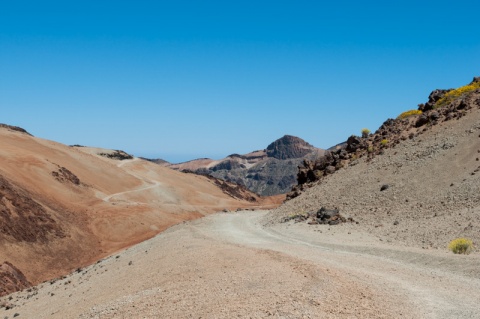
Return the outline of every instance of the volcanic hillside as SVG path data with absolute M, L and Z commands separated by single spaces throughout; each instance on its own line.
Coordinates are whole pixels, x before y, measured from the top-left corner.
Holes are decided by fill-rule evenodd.
M 152 237 L 171 225 L 226 209 L 273 206 L 275 200 L 263 199 L 236 185 L 221 183 L 203 176 L 182 173 L 136 158 L 123 152 L 77 146 L 73 147 L 34 137 L 18 127 L 0 125 L 0 295 L 59 276 L 86 265 L 114 252 Z
M 179 224 L 150 239 L 61 278 L 0 298 L 0 313 L 9 318 L 193 318 L 366 318 L 423 318 L 460 319 L 477 318 L 480 311 L 480 252 L 475 250 L 469 255 L 452 254 L 446 247 L 449 241 L 457 237 L 470 237 L 478 247 L 480 233 L 480 81 L 458 89 L 434 92 L 420 110 L 407 111 L 397 119 L 388 120 L 373 134 L 364 133 L 364 137 L 352 137 L 343 145 L 315 161 L 305 163 L 298 175 L 300 184 L 282 206 L 272 211 L 226 212 Z M 124 170 L 123 178 L 129 178 L 141 192 L 124 191 L 127 185 L 108 190 L 76 165 L 66 167 L 61 161 L 67 150 L 58 148 L 51 161 L 67 168 L 61 169 L 51 163 L 49 182 L 62 188 L 95 188 L 97 198 L 91 201 L 96 212 L 86 214 L 97 235 L 107 232 L 111 226 L 148 227 L 154 223 L 136 218 L 120 207 L 143 207 L 145 191 L 157 191 L 165 204 L 172 197 L 166 179 L 167 171 L 157 171 L 137 160 L 114 161 L 108 157 L 126 157 L 122 152 L 105 152 L 102 169 Z M 83 237 L 82 232 L 72 233 L 58 211 L 50 220 L 21 187 L 5 183 L 6 196 L 17 193 L 18 206 L 29 205 L 49 232 L 37 238 L 43 244 L 43 238 Z M 7 272 L 4 281 L 26 287 L 28 283 L 11 263 L 0 266 L 0 274 Z M 128 225 L 104 219 L 95 225 L 95 216 L 103 216 L 109 206 L 113 214 L 123 214 L 121 220 L 130 217 Z M 206 187 L 204 177 L 170 171 L 171 176 L 183 176 L 186 183 L 199 179 L 195 188 Z M 96 163 L 97 157 L 78 150 L 68 154 L 68 164 L 74 155 Z M 223 198 L 221 193 L 196 197 L 199 202 L 205 196 L 207 202 Z M 38 176 L 37 168 L 48 164 L 41 162 L 25 171 Z M 67 193 L 74 208 L 80 205 L 72 191 Z M 153 216 L 147 206 L 143 217 Z M 95 155 L 98 150 L 84 149 Z M 122 179 L 109 178 L 113 181 L 121 183 Z
M 263 196 L 267 196 L 288 193 L 296 183 L 296 177 L 298 166 L 306 159 L 313 160 L 324 154 L 324 150 L 316 148 L 303 140 L 295 136 L 285 135 L 285 136 L 271 143 L 266 149 L 252 152 L 245 155 L 233 154 L 221 160 L 203 159 L 199 159 L 183 163 L 169 165 L 170 168 L 182 171 L 191 171 L 198 174 L 211 176 L 247 187 L 251 191 Z
M 396 119 L 389 119 L 373 134 L 366 134 L 362 137 L 351 136 L 345 145 L 315 161 L 305 161 L 298 174 L 298 184 L 287 197 L 292 199 L 270 214 L 270 221 L 285 221 L 290 219 L 305 220 L 311 224 L 322 223 L 320 208 L 334 211 L 344 218 L 328 222 L 332 225 L 349 218 L 355 226 L 377 236 L 382 240 L 404 244 L 416 247 L 445 249 L 448 242 L 457 237 L 467 237 L 480 244 L 480 78 L 476 78 L 469 85 L 456 89 L 432 91 L 426 104 L 420 104 L 418 109 L 404 112 Z

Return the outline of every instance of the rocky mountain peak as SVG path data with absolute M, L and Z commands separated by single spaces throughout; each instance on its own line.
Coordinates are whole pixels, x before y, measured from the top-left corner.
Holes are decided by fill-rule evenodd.
M 284 159 L 299 158 L 303 157 L 314 150 L 314 147 L 302 139 L 294 136 L 286 135 L 281 138 L 273 142 L 268 146 L 266 150 L 268 157 L 272 157 L 278 159 Z

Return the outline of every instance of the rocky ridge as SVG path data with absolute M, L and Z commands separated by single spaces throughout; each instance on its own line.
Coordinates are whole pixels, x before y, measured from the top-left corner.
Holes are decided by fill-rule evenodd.
M 296 176 L 299 165 L 306 159 L 312 160 L 324 154 L 324 150 L 316 148 L 303 140 L 297 137 L 286 135 L 285 136 L 271 143 L 266 149 L 252 152 L 244 155 L 237 154 L 233 154 L 221 160 L 217 161 L 206 159 L 200 159 L 179 164 L 174 164 L 169 166 L 170 168 L 182 171 L 190 171 L 202 175 L 206 175 L 240 185 L 261 196 L 268 196 L 288 193 L 296 183 Z
M 346 147 L 331 153 L 327 156 L 301 168 L 298 177 L 308 176 L 305 183 L 296 187 L 297 194 L 271 213 L 266 223 L 283 222 L 285 218 L 294 214 L 312 215 L 322 206 L 334 208 L 346 218 L 352 218 L 356 222 L 343 225 L 353 231 L 361 229 L 383 241 L 427 249 L 444 249 L 453 238 L 469 237 L 477 246 L 480 240 L 480 82 L 477 77 L 470 85 L 471 90 L 452 99 L 446 104 L 409 117 L 386 121 L 378 131 L 366 137 L 352 137 Z M 444 96 L 436 102 L 453 95 L 464 87 L 454 90 L 443 91 Z M 329 166 L 334 166 L 331 173 L 319 173 Z M 338 168 L 333 165 L 338 160 L 346 164 Z M 388 138 L 389 143 L 375 143 Z M 422 103 L 419 108 L 426 107 Z
M 428 131 L 433 127 L 443 122 L 461 118 L 471 111 L 478 108 L 480 104 L 480 77 L 475 77 L 469 85 L 458 89 L 434 90 L 429 96 L 428 103 L 418 105 L 418 110 L 404 112 L 395 119 L 387 119 L 374 134 L 365 133 L 361 136 L 350 136 L 345 143 L 340 144 L 337 148 L 326 152 L 324 156 L 313 160 L 304 160 L 297 173 L 297 183 L 287 195 L 287 200 L 297 197 L 305 190 L 319 183 L 324 177 L 332 174 L 344 167 L 357 164 L 359 158 L 366 157 L 369 161 L 378 155 L 383 155 L 386 149 L 393 148 L 404 141 L 413 139 Z

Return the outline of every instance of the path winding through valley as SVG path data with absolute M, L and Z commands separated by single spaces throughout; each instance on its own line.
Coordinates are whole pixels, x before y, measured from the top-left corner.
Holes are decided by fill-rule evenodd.
M 201 219 L 174 226 L 158 236 L 55 282 L 42 284 L 32 297 L 25 291 L 14 295 L 15 308 L 4 312 L 9 316 L 17 312 L 24 318 L 283 318 L 478 318 L 480 313 L 480 279 L 478 267 L 479 255 L 457 256 L 441 251 L 413 249 L 376 243 L 368 234 L 344 232 L 342 227 L 312 226 L 288 223 L 266 227 L 261 224 L 267 211 L 245 212 L 214 214 Z
M 116 193 L 103 197 L 103 201 L 109 202 L 111 198 L 131 193 L 144 191 L 147 190 L 158 187 L 158 186 L 162 185 L 162 183 L 158 181 L 152 180 L 148 180 L 141 176 L 130 171 L 126 171 L 129 172 L 127 173 L 137 178 L 150 185 L 142 186 L 142 187 L 126 191 Z M 122 160 L 119 164 L 118 162 L 117 167 L 122 167 L 127 164 L 140 160 L 140 158 L 134 158 L 130 160 Z

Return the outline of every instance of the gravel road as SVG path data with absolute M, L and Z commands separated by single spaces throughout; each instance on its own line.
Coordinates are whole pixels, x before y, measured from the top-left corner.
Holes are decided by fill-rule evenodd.
M 12 295 L 13 300 L 3 300 L 16 306 L 11 309 L 0 311 L 2 316 L 12 318 L 16 312 L 19 318 L 271 318 L 477 318 L 480 313 L 480 283 L 478 255 L 460 256 L 445 252 L 388 245 L 369 235 L 343 225 L 336 227 L 287 223 L 266 227 L 261 224 L 267 211 L 221 213 L 175 226 L 152 239 L 54 282 L 45 283 L 32 290 Z

